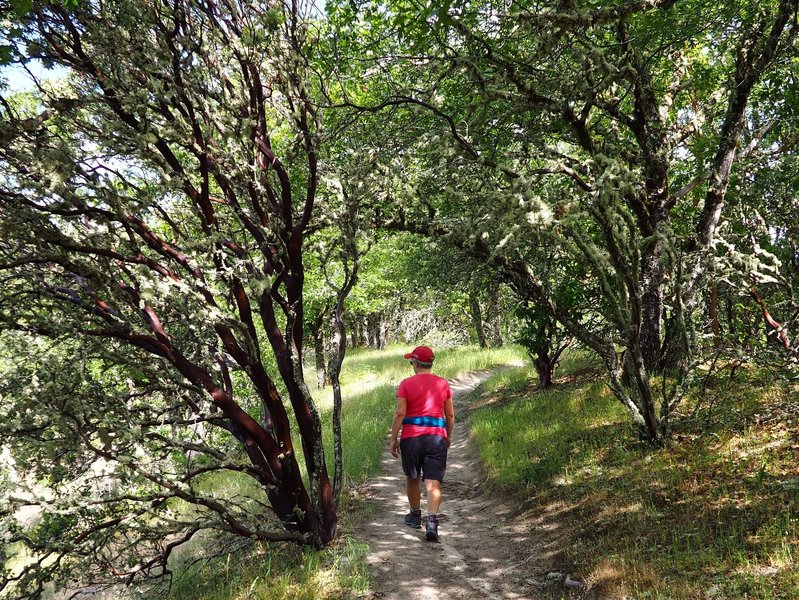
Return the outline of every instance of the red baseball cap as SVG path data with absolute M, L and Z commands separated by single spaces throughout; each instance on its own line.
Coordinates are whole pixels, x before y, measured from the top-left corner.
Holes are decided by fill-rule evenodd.
M 434 354 L 431 348 L 424 346 L 417 346 L 413 351 L 409 353 L 404 355 L 404 359 L 415 359 L 421 362 L 426 363 L 432 363 L 434 359 Z

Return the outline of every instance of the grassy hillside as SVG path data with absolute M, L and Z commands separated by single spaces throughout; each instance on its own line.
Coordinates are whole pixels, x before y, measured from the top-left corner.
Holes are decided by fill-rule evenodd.
M 587 579 L 599 598 L 697 599 L 799 598 L 799 437 L 796 426 L 799 415 L 798 388 L 762 372 L 724 373 L 684 403 L 676 420 L 673 445 L 656 451 L 637 442 L 624 410 L 602 383 L 600 370 L 589 368 L 573 354 L 560 371 L 563 382 L 545 394 L 535 390 L 529 369 L 507 371 L 487 382 L 471 399 L 471 420 L 480 450 L 494 482 L 522 498 L 526 512 L 554 511 L 571 533 L 563 542 L 562 560 L 574 572 Z

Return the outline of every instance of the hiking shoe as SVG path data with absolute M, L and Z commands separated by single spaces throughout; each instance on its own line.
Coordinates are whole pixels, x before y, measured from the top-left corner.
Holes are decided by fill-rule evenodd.
M 410 527 L 418 529 L 421 528 L 421 511 L 414 513 L 414 511 L 410 511 L 405 517 L 405 524 Z
M 436 542 L 439 541 L 438 532 L 438 522 L 436 521 L 428 520 L 426 526 L 426 538 L 428 541 L 432 541 Z

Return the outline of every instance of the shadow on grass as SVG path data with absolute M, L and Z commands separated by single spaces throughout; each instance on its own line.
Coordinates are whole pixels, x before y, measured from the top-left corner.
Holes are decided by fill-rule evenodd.
M 153 596 L 173 600 L 231 600 L 243 598 L 257 598 L 263 600 L 284 600 L 288 598 L 345 598 L 362 597 L 368 588 L 369 576 L 363 558 L 368 548 L 349 537 L 341 537 L 327 549 L 315 550 L 290 544 L 267 544 L 234 540 L 229 550 L 224 548 L 225 539 L 213 538 L 206 540 L 212 547 L 203 549 L 202 554 L 206 558 L 196 559 L 186 553 L 172 561 L 171 568 L 175 574 L 169 583 L 153 589 Z M 212 548 L 216 548 L 216 555 L 210 556 Z

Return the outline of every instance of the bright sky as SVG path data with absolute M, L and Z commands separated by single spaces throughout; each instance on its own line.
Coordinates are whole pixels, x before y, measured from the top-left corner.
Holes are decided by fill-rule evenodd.
M 20 65 L 11 65 L 0 67 L 0 78 L 7 83 L 11 92 L 29 90 L 33 88 L 34 86 L 27 72 Z M 47 69 L 38 60 L 30 60 L 27 67 L 38 80 L 57 79 L 65 76 L 67 72 L 65 68 Z

